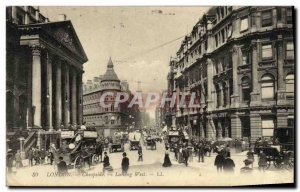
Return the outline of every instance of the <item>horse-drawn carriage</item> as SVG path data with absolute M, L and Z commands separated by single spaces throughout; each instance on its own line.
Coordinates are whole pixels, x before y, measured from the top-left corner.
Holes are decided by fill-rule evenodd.
M 61 156 L 67 164 L 69 168 L 73 168 L 78 169 L 82 168 L 88 165 L 89 166 L 94 163 L 98 163 L 100 154 L 96 154 L 96 140 L 98 136 L 96 131 L 82 130 L 76 131 L 64 130 L 66 131 L 61 131 L 61 146 L 59 150 L 56 150 L 52 148 L 56 148 L 55 147 L 51 147 L 54 155 L 54 159 L 57 163 L 58 162 L 58 158 Z
M 167 137 L 168 146 L 170 149 L 170 151 L 174 151 L 174 149 L 175 145 L 179 146 L 180 142 L 182 142 L 182 136 L 179 131 L 169 131 Z
M 156 150 L 156 143 L 155 138 L 154 138 L 150 136 L 149 135 L 146 139 L 146 149 Z
M 287 150 L 282 151 L 280 145 L 276 145 L 278 146 L 274 146 L 258 147 L 257 149 L 259 155 L 260 151 L 262 151 L 264 152 L 267 158 L 267 168 L 266 166 L 267 170 L 271 165 L 273 162 L 274 167 L 279 168 L 277 169 L 284 167 L 288 169 L 289 168 L 294 168 L 294 152 L 292 151 L 285 151 Z
M 124 143 L 122 138 L 122 134 L 119 132 L 115 132 L 110 144 L 110 153 L 116 152 L 119 151 L 124 152 Z
M 141 133 L 137 132 L 136 130 L 135 132 L 134 132 L 129 133 L 128 137 L 129 135 L 130 146 L 130 150 L 137 150 L 139 148 L 140 144 L 141 137 Z

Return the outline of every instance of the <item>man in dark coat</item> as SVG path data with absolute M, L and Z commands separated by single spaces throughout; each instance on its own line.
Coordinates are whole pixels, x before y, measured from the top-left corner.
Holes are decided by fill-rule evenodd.
M 122 174 L 127 174 L 127 172 L 129 168 L 129 158 L 127 158 L 127 155 L 124 151 L 123 155 L 122 164 L 121 162 L 122 170 Z
M 64 162 L 63 157 L 59 157 L 59 163 L 57 165 L 59 175 L 60 174 L 64 174 L 68 173 L 67 165 L 65 161 Z
M 143 161 L 143 154 L 141 145 L 139 145 L 138 152 L 138 161 Z
M 30 166 L 34 165 L 32 164 L 34 156 L 33 158 L 33 152 L 32 148 L 30 148 L 27 154 L 29 161 L 29 166 Z
M 104 155 L 103 166 L 104 169 L 108 167 L 109 166 L 110 166 L 109 158 L 106 151 L 105 153 L 104 151 Z
M 234 162 L 230 157 L 227 157 L 224 162 L 224 164 L 223 168 L 225 172 L 234 172 L 235 163 Z
M 217 168 L 217 172 L 222 172 L 223 167 L 225 159 L 223 154 L 222 153 L 218 153 L 218 155 L 216 156 L 214 164 Z
M 201 162 L 204 162 L 204 154 L 205 152 L 203 143 L 199 143 L 198 148 L 198 161 L 199 163 L 201 158 Z
M 179 150 L 177 144 L 175 144 L 174 147 L 174 153 L 176 161 L 178 161 L 178 154 Z
M 188 165 L 188 160 L 189 154 L 188 150 L 186 146 L 184 146 L 183 150 L 182 150 L 184 162 L 187 167 Z

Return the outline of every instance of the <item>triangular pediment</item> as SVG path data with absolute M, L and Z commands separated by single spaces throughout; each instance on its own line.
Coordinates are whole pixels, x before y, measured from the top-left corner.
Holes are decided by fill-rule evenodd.
M 81 57 L 82 59 L 87 60 L 87 57 L 84 51 L 73 26 L 71 22 L 69 21 L 63 21 L 59 22 L 55 22 L 45 23 L 42 27 L 47 33 L 53 37 L 60 43 L 73 52 Z

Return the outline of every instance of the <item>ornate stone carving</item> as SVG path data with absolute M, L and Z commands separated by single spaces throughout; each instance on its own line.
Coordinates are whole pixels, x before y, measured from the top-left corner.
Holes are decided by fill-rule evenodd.
M 38 43 L 39 44 L 34 44 L 30 45 L 31 51 L 32 49 L 32 54 L 35 56 L 40 56 L 41 54 L 41 49 L 44 49 L 46 47 L 42 44 Z
M 67 31 L 63 29 L 58 29 L 58 30 L 54 32 L 54 35 L 58 41 L 59 40 L 63 44 L 70 49 L 75 52 L 78 52 L 76 48 L 72 37 L 70 33 Z

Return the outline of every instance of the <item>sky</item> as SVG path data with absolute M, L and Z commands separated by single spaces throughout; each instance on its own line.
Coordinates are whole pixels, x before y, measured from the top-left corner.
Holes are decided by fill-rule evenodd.
M 169 62 L 171 56 L 175 56 L 185 35 L 190 32 L 195 24 L 208 9 L 208 7 L 40 7 L 41 13 L 52 21 L 56 21 L 59 14 L 66 14 L 69 21 L 70 19 L 89 60 L 84 65 L 84 70 L 83 81 L 86 82 L 87 80 L 105 73 L 108 60 L 110 56 L 114 64 L 114 68 L 120 80 L 127 80 L 130 89 L 134 92 L 137 88 L 137 81 L 141 81 L 141 88 L 144 92 L 155 91 L 161 92 L 167 88 L 167 74 L 169 70 Z

